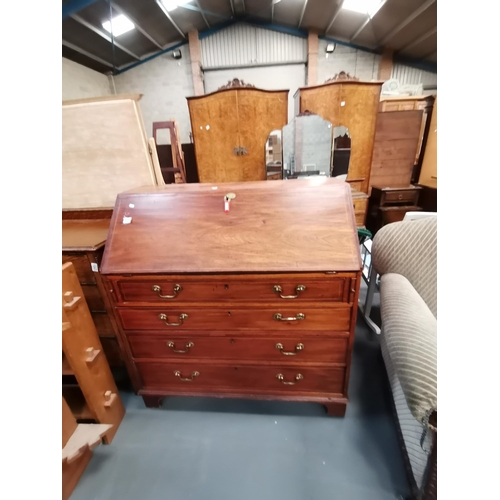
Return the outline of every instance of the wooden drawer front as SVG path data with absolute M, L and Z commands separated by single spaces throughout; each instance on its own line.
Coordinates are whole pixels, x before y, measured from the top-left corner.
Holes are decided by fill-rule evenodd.
M 270 334 L 268 338 L 231 337 L 183 336 L 175 335 L 165 336 L 128 335 L 128 339 L 134 358 L 211 359 L 232 359 L 262 361 L 274 361 L 298 363 L 302 362 L 345 363 L 347 350 L 348 337 L 336 338 L 299 337 L 289 338 Z
M 97 285 L 82 285 L 82 289 L 84 293 L 86 303 L 87 303 L 88 307 L 91 312 L 105 312 L 106 310 L 102 297 Z
M 96 280 L 89 261 L 86 255 L 72 254 L 62 254 L 62 265 L 68 262 L 72 262 L 75 268 L 80 284 L 95 284 Z
M 105 355 L 109 365 L 112 366 L 122 366 L 124 363 L 122 359 L 121 352 L 116 338 L 110 337 L 100 337 L 100 341 Z
M 225 308 L 217 307 L 197 308 L 193 307 L 136 309 L 132 308 L 121 308 L 117 310 L 125 330 L 158 330 L 162 331 L 183 330 L 271 330 L 286 330 L 291 332 L 308 330 L 337 331 L 350 331 L 350 324 L 351 308 L 347 306 L 343 307 L 328 307 L 314 308 L 306 306 L 277 306 L 271 308 L 257 307 L 235 308 L 229 306 Z M 286 320 L 282 319 L 299 317 L 300 313 L 304 315 L 305 319 Z M 167 315 L 168 326 L 164 320 L 159 318 L 160 314 Z M 275 319 L 274 314 L 281 314 L 282 320 Z M 184 320 L 179 319 L 182 314 L 188 315 Z
M 117 282 L 119 294 L 124 302 L 170 303 L 179 302 L 244 301 L 258 302 L 281 301 L 285 302 L 315 300 L 325 300 L 339 302 L 346 300 L 348 296 L 347 289 L 349 282 L 349 278 L 327 278 L 320 280 L 314 280 L 298 277 L 292 280 L 288 278 L 279 278 L 273 279 L 267 279 L 248 281 L 233 281 L 229 279 L 225 281 L 197 281 L 173 280 L 166 278 L 159 278 L 154 280 L 136 281 L 129 281 L 121 280 Z M 160 298 L 159 294 L 171 296 L 175 294 L 175 298 Z M 279 295 L 288 296 L 298 296 L 293 299 L 284 299 Z M 174 288 L 177 284 L 183 289 L 175 293 Z M 154 286 L 160 287 L 161 292 L 152 291 Z M 274 286 L 281 287 L 281 292 L 275 291 Z
M 405 206 L 401 207 L 383 207 L 379 208 L 382 218 L 382 224 L 384 225 L 396 222 L 399 222 L 403 220 L 406 213 L 412 211 L 421 211 L 422 209 L 416 206 Z
M 93 312 L 91 313 L 98 335 L 101 336 L 105 336 L 107 337 L 112 336 L 116 336 L 116 333 L 114 329 L 110 319 L 107 313 L 101 312 Z
M 187 363 L 171 362 L 165 363 L 140 362 L 136 364 L 143 381 L 143 389 L 150 390 L 188 392 L 222 392 L 237 391 L 253 393 L 318 393 L 341 394 L 343 390 L 345 368 L 332 368 L 276 366 L 259 366 L 231 364 L 227 365 L 217 365 L 199 362 Z M 283 382 L 294 382 L 293 385 L 284 384 L 277 378 L 279 374 L 283 375 Z
M 417 201 L 419 191 L 415 190 L 410 190 L 406 191 L 399 191 L 385 192 L 382 200 L 382 204 L 387 203 L 413 203 Z
M 354 199 L 352 200 L 353 204 L 353 207 L 355 211 L 365 211 L 368 203 L 368 198 L 360 198 L 358 199 Z
M 361 212 L 359 213 L 355 213 L 355 218 L 356 224 L 358 227 L 366 225 L 365 224 L 366 212 Z

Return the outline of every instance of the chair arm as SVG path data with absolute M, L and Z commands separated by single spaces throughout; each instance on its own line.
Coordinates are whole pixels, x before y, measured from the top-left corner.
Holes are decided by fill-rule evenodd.
M 399 380 L 411 413 L 420 423 L 427 426 L 432 415 L 437 413 L 437 321 L 433 314 L 424 301 L 411 284 L 405 277 L 398 274 L 389 273 L 382 276 L 380 288 L 382 327 L 382 331 L 389 355 Z

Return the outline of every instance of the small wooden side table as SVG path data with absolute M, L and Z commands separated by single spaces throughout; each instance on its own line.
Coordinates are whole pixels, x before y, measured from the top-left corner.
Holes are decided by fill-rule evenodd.
M 419 196 L 422 189 L 421 186 L 409 185 L 401 187 L 379 187 L 373 186 L 368 205 L 368 211 L 366 221 L 366 228 L 371 231 L 374 237 L 378 230 L 386 224 L 403 220 L 407 211 L 418 211 L 422 210 L 418 205 Z

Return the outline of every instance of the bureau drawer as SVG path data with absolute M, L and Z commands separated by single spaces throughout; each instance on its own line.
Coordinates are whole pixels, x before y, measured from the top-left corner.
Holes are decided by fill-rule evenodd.
M 380 204 L 391 203 L 416 203 L 418 198 L 419 192 L 418 190 L 404 190 L 400 191 L 386 192 L 383 194 L 382 203 Z
M 273 361 L 297 363 L 306 362 L 335 363 L 346 363 L 348 336 L 339 338 L 297 337 L 288 338 L 275 334 L 269 334 L 268 338 L 230 337 L 215 337 L 199 336 L 194 334 L 190 336 L 168 335 L 155 336 L 139 335 L 129 335 L 128 339 L 133 357 L 137 358 L 208 359 L 232 359 L 262 361 Z
M 137 362 L 137 367 L 143 382 L 143 389 L 167 392 L 229 392 L 254 393 L 300 393 L 342 394 L 345 374 L 345 368 L 300 367 L 280 366 L 262 366 L 233 364 L 219 365 L 198 362 L 194 363 L 167 363 Z
M 285 330 L 290 332 L 311 330 L 334 331 L 350 331 L 351 308 L 347 306 L 330 307 L 326 305 L 319 308 L 299 305 L 295 306 L 251 307 L 239 308 L 230 306 L 223 308 L 218 303 L 218 307 L 204 307 L 150 308 L 146 309 L 132 308 L 118 308 L 117 312 L 125 330 L 202 330 L 206 331 L 217 330 L 229 331 L 234 330 Z
M 273 278 L 265 277 L 246 280 L 239 277 L 236 281 L 230 277 L 214 280 L 188 280 L 184 277 L 172 278 L 167 277 L 139 280 L 119 280 L 115 282 L 120 302 L 174 303 L 193 302 L 236 301 L 264 302 L 277 301 L 320 301 L 324 300 L 338 302 L 347 301 L 350 282 L 350 278 L 326 276 L 316 280 L 299 276 L 295 278 L 279 277 Z

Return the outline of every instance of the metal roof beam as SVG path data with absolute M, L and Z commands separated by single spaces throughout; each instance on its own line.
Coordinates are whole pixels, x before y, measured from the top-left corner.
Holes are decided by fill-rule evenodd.
M 175 28 L 181 35 L 184 39 L 186 36 L 175 22 L 163 4 L 160 0 L 156 0 L 157 4 Z
M 195 0 L 195 3 L 198 8 L 198 9 L 202 16 L 208 28 L 210 28 L 211 27 L 206 18 L 204 12 L 201 8 L 200 4 L 198 0 Z
M 123 15 L 128 18 L 132 22 L 133 22 L 137 30 L 140 32 L 150 41 L 157 47 L 161 49 L 163 48 L 161 44 L 156 41 L 152 36 L 148 34 L 146 30 L 140 26 L 139 22 L 134 18 L 126 11 L 121 7 L 112 2 L 112 9 L 119 13 Z
M 350 39 L 350 43 L 351 42 L 356 39 L 359 35 L 364 29 L 372 20 L 376 15 L 382 8 L 387 1 L 388 0 L 384 0 L 380 5 L 374 15 L 372 17 L 369 13 L 367 16 L 368 16 L 366 20 L 362 23 L 358 29 Z
M 325 31 L 325 35 L 327 34 L 330 29 L 340 13 L 343 4 L 343 0 L 339 0 L 338 3 L 336 10 L 335 10 L 331 20 L 327 27 Z
M 62 18 L 63 20 L 67 18 L 72 14 L 74 14 L 77 12 L 94 3 L 99 0 L 72 0 L 62 5 Z
M 138 60 L 140 60 L 140 56 L 132 52 L 120 44 L 116 42 L 113 38 L 102 31 L 77 15 L 73 14 L 70 17 L 106 40 L 110 43 L 114 44 L 114 46 Z
M 383 46 L 392 38 L 410 23 L 426 10 L 433 4 L 434 4 L 436 0 L 428 0 L 423 4 L 392 30 L 380 41 L 380 45 Z
M 93 60 L 107 66 L 111 68 L 113 68 L 113 64 L 96 56 L 77 46 L 63 39 L 62 41 L 62 45 L 67 47 Z
M 301 13 L 298 25 L 297 27 L 300 28 L 305 12 L 308 2 L 308 0 L 304 0 L 304 4 Z
M 406 51 L 412 48 L 413 48 L 434 34 L 437 33 L 437 27 L 434 27 L 407 45 L 397 51 L 400 52 Z

